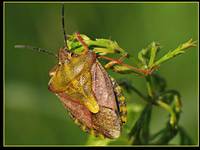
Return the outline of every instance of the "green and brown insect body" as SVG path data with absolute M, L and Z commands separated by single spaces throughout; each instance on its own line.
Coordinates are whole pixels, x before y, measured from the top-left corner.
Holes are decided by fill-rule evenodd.
M 126 120 L 126 111 L 124 99 L 121 92 L 114 79 L 111 79 L 103 67 L 98 61 L 94 52 L 88 51 L 82 54 L 74 54 L 64 49 L 60 49 L 58 56 L 59 56 L 59 63 L 51 70 L 49 74 L 51 78 L 49 82 L 49 90 L 56 94 L 69 112 L 75 123 L 80 125 L 82 129 L 89 132 L 94 135 L 104 137 L 112 138 L 116 138 L 120 136 L 122 125 Z

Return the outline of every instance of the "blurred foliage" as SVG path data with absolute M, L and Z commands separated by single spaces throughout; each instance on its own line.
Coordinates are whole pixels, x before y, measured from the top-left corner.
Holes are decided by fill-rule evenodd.
M 51 3 L 5 3 L 5 59 L 5 144 L 10 145 L 25 145 L 29 144 L 56 145 L 124 145 L 131 144 L 131 141 L 127 141 L 127 136 L 131 129 L 142 112 L 145 103 L 133 92 L 125 91 L 125 97 L 127 98 L 128 116 L 128 121 L 123 130 L 122 136 L 116 140 L 104 140 L 96 139 L 81 131 L 68 116 L 64 108 L 56 97 L 48 91 L 47 87 L 48 79 L 48 72 L 57 61 L 50 56 L 38 54 L 24 49 L 14 49 L 14 44 L 28 44 L 48 49 L 57 52 L 59 48 L 63 46 L 63 35 L 61 25 L 61 4 Z M 198 7 L 197 3 L 141 3 L 101 4 L 89 3 L 81 4 L 65 3 L 65 21 L 67 33 L 79 32 L 94 38 L 107 38 L 115 41 L 130 54 L 130 59 L 124 61 L 129 64 L 137 63 L 134 58 L 139 50 L 152 41 L 159 41 L 163 46 L 158 55 L 158 57 L 166 53 L 171 49 L 191 38 L 198 40 Z M 197 144 L 198 140 L 198 73 L 198 55 L 197 46 L 184 55 L 166 63 L 163 66 L 158 72 L 163 75 L 169 88 L 176 89 L 181 93 L 183 106 L 179 123 L 183 128 L 180 133 L 182 138 L 175 136 L 169 144 L 188 143 Z M 159 109 L 155 109 L 152 113 L 150 128 L 154 133 L 165 127 L 165 121 L 167 113 Z M 131 74 L 123 75 L 108 71 L 115 79 L 126 79 L 141 91 L 146 91 L 144 80 Z M 162 91 L 166 87 L 159 81 L 163 79 L 157 79 L 162 88 L 156 87 Z M 187 133 L 191 139 L 187 138 Z

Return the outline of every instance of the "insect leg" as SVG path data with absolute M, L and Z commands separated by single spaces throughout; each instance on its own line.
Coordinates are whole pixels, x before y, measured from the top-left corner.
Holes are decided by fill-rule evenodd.
M 106 56 L 98 55 L 99 58 L 104 58 L 102 59 L 110 60 L 112 62 L 116 62 L 113 64 L 118 64 L 127 68 L 131 70 L 135 73 L 139 73 L 141 75 L 148 75 L 152 73 L 152 70 L 145 69 L 141 69 L 130 65 L 126 64 L 121 61 L 120 60 L 111 58 Z
M 116 64 L 118 63 L 115 61 L 111 61 L 109 62 L 104 66 L 106 69 L 110 69 L 111 68 Z M 118 59 L 116 60 L 119 62 L 123 62 L 123 61 L 127 56 L 127 54 L 122 56 Z
M 83 53 L 87 53 L 89 50 L 88 46 L 84 41 L 80 34 L 80 33 L 77 32 L 76 34 L 75 32 L 77 40 L 82 44 L 85 50 L 84 49 Z

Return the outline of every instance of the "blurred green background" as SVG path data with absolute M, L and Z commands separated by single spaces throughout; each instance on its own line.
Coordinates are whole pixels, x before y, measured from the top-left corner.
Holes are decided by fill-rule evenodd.
M 57 52 L 58 49 L 63 46 L 63 35 L 61 25 L 61 4 L 57 3 L 5 3 L 5 58 L 5 128 L 4 140 L 6 145 L 85 145 L 106 144 L 107 140 L 99 141 L 80 130 L 69 117 L 65 109 L 56 96 L 48 91 L 47 86 L 49 78 L 47 73 L 57 61 L 51 56 L 38 53 L 25 49 L 15 49 L 14 44 L 27 44 L 44 48 Z M 139 50 L 145 47 L 153 41 L 157 41 L 161 43 L 162 47 L 161 54 L 166 52 L 175 48 L 180 44 L 192 38 L 198 40 L 198 3 L 115 3 L 110 4 L 88 3 L 81 4 L 65 3 L 65 19 L 66 29 L 68 34 L 78 31 L 91 37 L 98 38 L 110 38 L 117 41 L 120 46 L 125 49 L 132 55 L 136 55 Z M 193 140 L 194 144 L 198 144 L 198 47 L 190 49 L 187 53 L 168 62 L 162 65 L 159 72 L 167 81 L 168 88 L 177 90 L 182 94 L 183 107 L 183 111 L 181 115 L 180 123 L 186 130 Z M 123 135 L 118 139 L 110 142 L 107 144 L 127 144 L 126 134 L 130 129 L 142 108 L 145 103 L 134 93 L 129 94 L 125 92 L 127 98 L 128 110 L 128 122 L 125 127 Z M 167 113 L 159 108 L 154 108 L 151 126 L 151 131 L 155 132 L 164 127 L 167 117 Z M 133 75 L 122 75 L 109 71 L 110 74 L 117 79 L 127 78 L 137 87 L 146 94 L 146 88 L 144 79 Z M 169 143 L 174 144 L 179 144 L 179 136 L 177 136 Z M 131 59 L 126 62 L 131 64 Z

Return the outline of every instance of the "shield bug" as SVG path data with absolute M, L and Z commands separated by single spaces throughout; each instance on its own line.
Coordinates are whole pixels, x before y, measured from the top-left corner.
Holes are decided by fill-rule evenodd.
M 102 45 L 99 49 L 90 49 L 82 37 L 79 33 L 74 34 L 75 39 L 68 40 L 65 32 L 64 25 L 64 4 L 62 7 L 62 25 L 64 34 L 64 38 L 65 46 L 59 50 L 57 55 L 44 49 L 23 45 L 16 45 L 15 48 L 29 48 L 40 52 L 44 52 L 54 56 L 58 58 L 58 63 L 51 69 L 49 73 L 50 79 L 48 85 L 49 90 L 55 94 L 65 106 L 74 122 L 79 125 L 81 129 L 92 134 L 96 136 L 111 138 L 115 138 L 119 137 L 122 129 L 122 125 L 127 121 L 126 117 L 127 113 L 125 99 L 123 95 L 120 87 L 117 83 L 113 78 L 109 76 L 105 69 L 98 60 L 98 58 L 102 58 L 106 59 L 110 61 L 106 66 L 106 68 L 112 68 L 115 64 L 119 64 L 124 66 L 135 71 L 141 71 L 131 66 L 122 63 L 123 59 L 126 55 L 117 60 L 104 56 L 106 53 L 125 52 L 120 49 L 116 50 L 102 49 Z M 69 48 L 69 43 L 73 45 L 78 45 L 79 48 L 82 47 L 82 51 L 76 51 L 72 48 Z M 118 46 L 115 42 L 113 46 Z M 119 71 L 120 69 L 116 70 Z
M 85 49 L 82 53 L 76 54 L 68 50 L 67 47 L 60 49 L 58 55 L 58 63 L 49 73 L 51 78 L 49 82 L 49 90 L 57 95 L 68 111 L 70 115 L 77 124 L 79 124 L 82 129 L 93 134 L 97 136 L 102 136 L 110 138 L 116 138 L 120 136 L 122 124 L 126 122 L 126 109 L 125 98 L 123 97 L 121 89 L 113 78 L 110 77 L 104 68 L 99 62 L 96 55 L 93 51 L 89 50 L 88 46 L 84 42 L 80 34 L 76 33 L 77 39 L 82 45 Z

